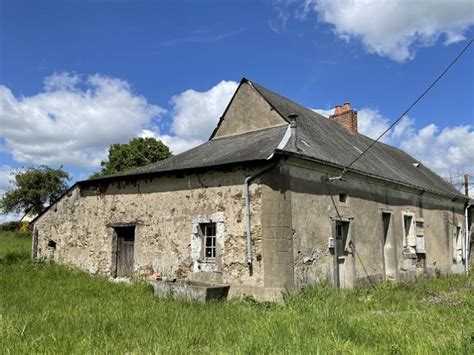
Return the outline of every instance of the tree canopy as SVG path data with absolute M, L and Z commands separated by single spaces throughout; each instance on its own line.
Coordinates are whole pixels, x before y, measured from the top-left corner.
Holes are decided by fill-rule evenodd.
M 171 156 L 172 154 L 168 147 L 164 143 L 153 138 L 133 138 L 129 143 L 123 144 L 114 144 L 110 146 L 108 153 L 108 160 L 101 162 L 102 169 L 99 173 L 95 173 L 92 177 L 102 176 L 125 171 L 138 167 L 148 165 Z
M 14 212 L 17 213 L 26 213 L 39 214 L 48 205 L 52 203 L 62 195 L 68 188 L 67 182 L 70 178 L 69 174 L 60 168 L 54 169 L 43 165 L 38 167 L 30 167 L 23 170 L 12 173 L 13 179 L 12 181 L 14 186 L 11 190 L 6 192 L 0 199 L 0 211 L 5 214 Z

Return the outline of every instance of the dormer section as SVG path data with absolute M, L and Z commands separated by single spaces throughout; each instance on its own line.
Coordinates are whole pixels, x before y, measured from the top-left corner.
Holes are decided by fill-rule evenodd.
M 288 124 L 280 115 L 259 93 L 252 85 L 252 83 L 243 78 L 240 84 L 219 122 L 217 127 L 210 139 L 214 139 L 241 134 L 258 130 Z

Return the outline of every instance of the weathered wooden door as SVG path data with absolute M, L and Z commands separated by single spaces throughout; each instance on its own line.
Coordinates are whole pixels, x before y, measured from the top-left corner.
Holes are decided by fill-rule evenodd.
M 135 230 L 135 226 L 128 226 L 126 227 L 117 227 L 115 228 L 117 236 L 117 262 L 116 273 L 117 277 L 131 277 L 133 273 L 134 259 L 134 252 Z

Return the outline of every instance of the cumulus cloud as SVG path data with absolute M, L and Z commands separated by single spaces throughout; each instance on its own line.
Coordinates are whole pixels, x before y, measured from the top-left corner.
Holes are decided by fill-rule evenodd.
M 474 2 L 469 0 L 360 0 L 305 0 L 302 6 L 304 14 L 315 13 L 320 21 L 332 25 L 334 33 L 339 37 L 345 40 L 357 39 L 361 41 L 368 52 L 388 57 L 398 62 L 402 62 L 413 58 L 417 47 L 430 46 L 441 40 L 447 45 L 465 39 L 464 35 L 467 29 L 474 24 Z M 293 0 L 287 3 L 293 5 Z
M 418 158 L 428 166 L 445 176 L 449 176 L 449 172 L 469 170 L 474 174 L 474 151 L 472 148 L 472 142 L 474 142 L 474 127 L 468 125 L 462 126 L 448 127 L 441 129 L 434 124 L 430 124 L 417 131 L 412 130 L 400 141 L 399 146 L 406 151 Z
M 471 148 L 474 141 L 474 127 L 470 125 L 447 127 L 441 129 L 434 124 L 430 124 L 420 129 L 416 129 L 414 118 L 406 116 L 383 137 L 381 141 L 400 148 L 408 153 L 442 176 L 448 178 L 453 175 L 462 175 L 461 173 L 467 172 L 474 176 L 474 149 Z M 358 120 L 359 132 L 375 139 L 390 126 L 391 121 L 382 115 L 377 109 L 363 108 L 358 111 Z M 335 110 L 313 109 L 327 118 Z M 454 181 L 457 183 L 456 187 L 461 187 L 459 181 Z
M 173 113 L 174 117 L 172 128 L 174 133 L 181 138 L 203 140 L 207 140 L 238 86 L 238 83 L 233 81 L 221 81 L 209 90 L 204 92 L 198 92 L 194 90 L 188 90 L 178 95 L 174 96 L 171 100 L 174 107 Z
M 29 164 L 63 165 L 91 170 L 97 169 L 106 157 L 108 147 L 114 143 L 124 143 L 135 137 L 153 137 L 163 141 L 176 154 L 202 143 L 208 139 L 238 85 L 235 81 L 221 81 L 206 91 L 200 92 L 190 89 L 173 96 L 170 101 L 171 110 L 167 111 L 159 106 L 149 103 L 144 97 L 137 95 L 126 81 L 100 74 L 87 76 L 64 72 L 54 74 L 44 79 L 44 91 L 28 97 L 16 97 L 8 87 L 0 85 L 0 134 L 5 140 L 3 150 L 10 153 L 17 162 Z M 166 113 L 170 123 L 170 134 L 163 134 L 159 127 L 159 122 Z
M 0 84 L 0 114 L 2 121 L 0 128 L 0 135 L 5 139 L 5 148 L 17 162 L 52 165 L 68 165 L 89 169 L 98 167 L 101 160 L 105 158 L 107 149 L 110 144 L 127 141 L 141 132 L 144 126 L 164 113 L 164 109 L 150 103 L 143 97 L 134 94 L 128 83 L 119 79 L 97 74 L 82 78 L 73 74 L 61 73 L 47 77 L 44 81 L 44 91 L 30 97 L 15 97 L 9 88 Z
M 171 134 L 160 135 L 156 130 L 146 129 L 142 131 L 141 137 L 153 137 L 162 141 L 171 148 L 174 153 L 179 153 L 201 144 L 207 140 L 216 126 L 238 85 L 238 83 L 233 81 L 221 81 L 210 89 L 206 91 L 200 92 L 190 89 L 172 97 L 170 102 L 173 107 L 172 113 Z

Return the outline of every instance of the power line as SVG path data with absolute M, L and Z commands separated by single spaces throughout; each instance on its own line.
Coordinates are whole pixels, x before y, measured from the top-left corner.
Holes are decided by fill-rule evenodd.
M 355 163 L 373 146 L 391 129 L 397 124 L 398 124 L 401 119 L 421 100 L 455 64 L 467 50 L 471 45 L 474 41 L 474 39 L 471 39 L 458 55 L 457 55 L 443 71 L 409 106 L 380 136 L 370 144 L 369 144 L 365 150 L 361 153 L 347 166 L 343 170 L 341 174 L 337 179 L 341 179 L 347 170 Z

